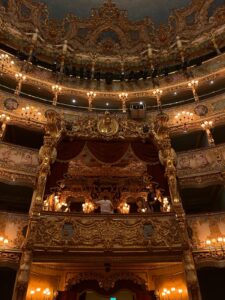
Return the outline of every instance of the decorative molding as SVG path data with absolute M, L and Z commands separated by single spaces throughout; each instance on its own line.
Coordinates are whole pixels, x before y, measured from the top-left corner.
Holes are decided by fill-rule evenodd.
M 146 217 L 130 216 L 125 218 L 121 216 L 90 216 L 82 217 L 68 216 L 57 213 L 42 213 L 37 226 L 33 228 L 28 241 L 28 246 L 34 249 L 51 252 L 60 251 L 80 252 L 86 253 L 86 251 L 92 252 L 105 251 L 115 252 L 120 251 L 127 251 L 132 252 L 140 250 L 145 252 L 152 251 L 173 251 L 181 250 L 182 244 L 178 226 L 175 217 L 171 214 L 156 216 Z

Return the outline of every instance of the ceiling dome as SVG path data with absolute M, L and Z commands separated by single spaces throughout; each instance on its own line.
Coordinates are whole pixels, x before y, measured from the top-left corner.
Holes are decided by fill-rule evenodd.
M 190 4 L 192 0 L 157 0 L 159 1 L 141 0 L 137 1 L 133 0 L 114 0 L 113 2 L 121 9 L 127 10 L 128 16 L 131 20 L 138 20 L 142 19 L 146 17 L 150 17 L 155 23 L 163 23 L 167 22 L 168 18 L 172 11 L 176 9 L 180 9 Z M 98 8 L 104 4 L 105 0 L 79 0 L 75 1 L 71 0 L 63 0 L 65 1 L 57 0 L 42 0 L 48 6 L 50 15 L 52 18 L 62 19 L 66 14 L 71 13 L 79 17 L 83 18 L 88 17 L 92 8 Z M 36 2 L 40 2 L 39 0 L 35 0 Z M 221 2 L 220 0 L 215 2 Z

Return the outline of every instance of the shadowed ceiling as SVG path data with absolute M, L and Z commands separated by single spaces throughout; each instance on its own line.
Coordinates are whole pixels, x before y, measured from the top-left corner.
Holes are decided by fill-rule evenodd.
M 129 18 L 135 20 L 142 19 L 148 15 L 155 23 L 166 23 L 168 18 L 171 13 L 173 9 L 179 9 L 186 6 L 191 3 L 191 0 L 116 0 L 112 1 L 121 9 L 127 9 Z M 72 13 L 80 17 L 87 17 L 90 13 L 91 8 L 98 8 L 103 4 L 104 0 L 62 0 L 43 0 L 42 2 L 46 3 L 49 7 L 50 17 L 57 18 L 62 18 L 68 13 Z M 41 1 L 35 0 L 37 2 Z

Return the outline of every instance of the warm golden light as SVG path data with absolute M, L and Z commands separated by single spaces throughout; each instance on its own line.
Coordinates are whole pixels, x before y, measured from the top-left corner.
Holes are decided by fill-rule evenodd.
M 181 294 L 183 293 L 183 290 L 182 289 L 178 289 L 178 293 Z
M 31 106 L 25 106 L 27 107 L 22 107 L 22 109 L 21 116 L 22 116 L 28 119 L 29 120 L 33 119 L 34 120 L 39 120 L 40 116 L 41 116 L 41 112 L 35 107 Z
M 189 82 L 188 85 L 190 87 L 197 87 L 199 83 L 199 81 L 197 80 L 193 80 Z
M 22 73 L 16 73 L 15 76 L 17 80 L 21 81 L 25 81 L 26 79 L 26 75 L 25 75 Z
M 3 113 L 4 114 L 0 114 L 0 120 L 1 122 L 5 122 L 5 123 L 10 121 L 10 117 Z

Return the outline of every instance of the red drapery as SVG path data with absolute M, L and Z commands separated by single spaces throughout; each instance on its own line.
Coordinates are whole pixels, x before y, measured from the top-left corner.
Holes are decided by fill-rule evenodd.
M 130 146 L 135 156 L 142 161 L 146 162 L 147 166 L 148 173 L 152 176 L 154 181 L 158 182 L 163 189 L 167 189 L 167 184 L 164 175 L 164 168 L 160 164 L 158 157 L 158 151 L 152 141 L 141 142 L 141 141 L 132 142 L 114 141 L 90 141 L 76 140 L 72 141 L 68 140 L 62 140 L 58 146 L 57 151 L 57 159 L 56 163 L 52 165 L 51 174 L 48 179 L 46 192 L 47 191 L 48 193 L 50 188 L 55 186 L 57 181 L 63 178 L 63 175 L 67 173 L 69 161 L 77 157 L 83 150 L 85 145 L 93 156 L 99 161 L 110 164 L 115 163 L 121 159 L 127 152 Z
M 129 143 L 121 142 L 112 142 L 94 141 L 90 141 L 92 142 L 87 142 L 87 146 L 92 155 L 98 160 L 104 163 L 115 163 L 121 159 L 124 156 L 128 149 L 129 145 Z

